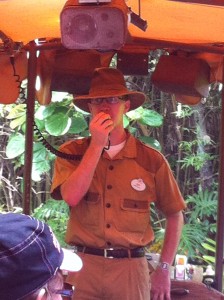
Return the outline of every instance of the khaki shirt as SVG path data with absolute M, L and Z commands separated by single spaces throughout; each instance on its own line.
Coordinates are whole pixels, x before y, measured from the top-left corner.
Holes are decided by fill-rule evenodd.
M 142 143 L 129 134 L 124 148 L 111 160 L 106 152 L 103 152 L 98 164 L 91 184 L 88 192 L 82 200 L 76 206 L 71 208 L 71 211 L 66 236 L 66 243 L 73 245 L 82 245 L 99 248 L 120 247 L 132 248 L 147 245 L 153 240 L 154 236 L 152 228 L 150 224 L 150 203 L 154 202 L 160 211 L 166 216 L 180 211 L 185 208 L 185 204 L 171 170 L 166 160 L 162 154 L 156 150 Z M 76 168 L 80 161 L 65 160 L 57 157 L 55 165 L 54 175 L 51 193 L 53 198 L 57 199 L 61 199 L 60 186 L 71 174 Z M 63 152 L 83 155 L 89 144 L 89 139 L 81 139 L 65 143 L 60 149 Z

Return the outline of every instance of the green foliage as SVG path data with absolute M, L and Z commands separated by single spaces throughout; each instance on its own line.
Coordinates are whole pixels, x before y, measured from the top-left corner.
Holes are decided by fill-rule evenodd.
M 196 153 L 192 153 L 186 156 L 181 160 L 178 161 L 181 163 L 182 163 L 182 168 L 187 168 L 191 166 L 197 171 L 198 171 L 203 167 L 206 162 L 214 160 L 215 156 L 207 153 L 202 153 L 194 154 Z
M 162 126 L 163 122 L 163 118 L 160 114 L 155 111 L 141 107 L 137 109 L 129 112 L 124 116 L 124 128 L 128 128 L 129 132 L 135 136 L 140 140 L 145 143 L 160 151 L 161 151 L 161 146 L 158 140 L 157 140 L 153 137 L 146 135 L 142 134 L 139 128 L 144 128 L 146 132 L 148 128 L 158 127 Z
M 190 195 L 187 197 L 186 202 L 191 211 L 189 215 L 189 222 L 191 223 L 196 221 L 194 220 L 199 220 L 203 221 L 203 220 L 207 221 L 207 218 L 212 217 L 216 220 L 217 208 L 218 199 L 218 195 L 217 191 L 209 191 L 208 189 L 204 190 L 200 188 L 197 194 Z
M 210 153 L 206 153 L 204 150 L 200 151 L 200 148 L 204 149 L 202 147 L 209 143 L 212 143 L 212 141 L 208 142 L 205 138 L 204 140 L 196 139 L 194 140 L 190 141 L 181 141 L 179 146 L 181 150 L 183 150 L 185 154 L 183 158 L 179 160 L 182 169 L 186 169 L 190 167 L 192 167 L 197 171 L 199 171 L 208 161 L 212 161 L 217 158 L 217 156 Z
M 205 262 L 209 264 L 215 265 L 215 258 L 216 246 L 216 242 L 213 240 L 209 238 L 206 238 L 206 241 L 202 243 L 202 247 L 206 250 L 207 250 L 207 252 L 212 254 L 213 252 L 213 255 L 205 255 L 205 254 L 202 256 Z
M 162 126 L 163 122 L 163 118 L 160 114 L 155 111 L 141 107 L 139 107 L 139 108 L 133 111 L 127 112 L 126 114 L 129 119 L 130 122 L 138 121 L 141 124 L 146 125 L 152 127 L 158 127 Z
M 26 105 L 24 104 L 19 104 L 17 105 L 11 105 L 11 108 L 8 115 L 7 114 L 7 119 L 12 120 L 10 123 L 10 127 L 13 129 L 17 128 L 24 124 L 26 119 Z
M 24 153 L 25 149 L 25 136 L 20 133 L 14 133 L 9 139 L 6 149 L 6 154 L 8 158 L 12 159 L 17 157 Z
M 205 240 L 210 241 L 207 237 L 208 235 L 213 233 L 216 228 L 216 224 L 217 202 L 218 198 L 217 191 L 202 190 L 200 187 L 198 193 L 196 193 L 187 197 L 186 201 L 188 208 L 185 213 L 185 223 L 183 227 L 181 238 L 178 248 L 178 253 L 186 255 L 189 257 L 202 257 L 206 262 L 209 258 L 212 262 L 213 258 L 206 256 L 207 254 L 208 247 L 206 248 Z M 165 219 L 161 216 L 153 204 L 151 208 L 152 223 L 155 234 L 155 244 L 150 248 L 150 252 L 151 251 L 156 249 L 159 253 L 162 249 L 158 249 L 158 244 L 161 248 L 164 236 L 165 230 Z M 207 220 L 212 217 L 212 220 Z
M 67 97 L 58 102 L 53 102 L 48 106 L 41 106 L 36 103 L 35 112 L 35 122 L 43 137 L 47 139 L 49 136 L 54 137 L 62 136 L 66 133 L 71 134 L 86 135 L 85 131 L 88 129 L 88 125 L 82 113 L 75 110 L 72 102 L 72 98 Z M 6 149 L 6 156 L 11 159 L 16 159 L 16 167 L 18 168 L 24 165 L 25 145 L 25 128 L 26 104 L 20 104 L 16 105 L 12 105 L 9 113 L 6 118 L 10 120 L 10 127 L 15 130 L 9 139 Z M 36 183 L 42 179 L 42 175 L 46 174 L 51 168 L 51 163 L 55 158 L 55 156 L 47 150 L 39 140 L 39 136 L 34 135 L 32 172 L 31 177 Z M 53 145 L 56 149 L 58 147 Z
M 57 201 L 53 199 L 49 199 L 45 204 L 41 204 L 39 207 L 34 210 L 33 217 L 34 217 L 45 222 L 51 227 L 59 242 L 62 247 L 67 247 L 69 246 L 65 243 L 64 238 L 67 226 L 67 223 L 69 215 L 69 208 L 67 204 L 63 201 Z
M 142 142 L 151 146 L 159 151 L 161 151 L 162 150 L 159 141 L 152 137 L 146 136 L 143 136 L 139 137 L 139 140 L 143 141 Z
M 73 116 L 71 125 L 68 131 L 68 133 L 75 134 L 80 134 L 78 133 L 82 132 L 86 130 L 88 126 L 87 122 L 83 115 L 79 112 L 78 112 L 73 115 Z
M 188 224 L 184 224 L 181 238 L 180 243 L 178 247 L 178 253 L 184 254 L 190 257 L 192 257 L 196 256 L 196 253 L 203 253 L 203 248 L 201 245 L 205 238 L 205 236 L 207 232 L 207 230 L 202 224 L 198 223 L 186 223 Z
M 67 132 L 71 125 L 71 118 L 70 118 L 65 114 L 62 112 L 57 113 L 59 114 L 53 114 L 45 119 L 45 128 L 48 133 L 53 136 L 58 136 L 62 135 Z

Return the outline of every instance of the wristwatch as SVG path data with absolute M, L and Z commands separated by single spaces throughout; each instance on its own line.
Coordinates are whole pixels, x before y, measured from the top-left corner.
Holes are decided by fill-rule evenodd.
M 170 270 L 170 266 L 169 263 L 163 262 L 159 262 L 158 266 L 162 269 L 168 271 Z

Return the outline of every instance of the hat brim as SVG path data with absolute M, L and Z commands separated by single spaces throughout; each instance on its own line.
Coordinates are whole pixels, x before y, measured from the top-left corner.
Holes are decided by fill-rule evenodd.
M 130 101 L 130 110 L 133 110 L 141 106 L 145 102 L 146 98 L 145 94 L 141 92 L 133 91 L 134 92 L 130 91 L 126 92 L 126 91 L 122 93 L 121 92 L 117 93 L 105 93 L 94 95 L 86 95 L 78 96 L 74 97 L 73 103 L 79 108 L 87 112 L 89 112 L 89 108 L 88 103 L 89 103 L 91 99 L 98 98 L 118 97 L 123 96 L 128 96 Z
M 75 272 L 80 271 L 81 267 L 82 269 L 83 264 L 81 259 L 77 254 L 73 252 L 74 250 L 70 251 L 72 250 L 64 249 L 64 248 L 62 249 L 63 253 L 63 260 L 61 264 L 60 269 L 66 271 L 71 272 Z

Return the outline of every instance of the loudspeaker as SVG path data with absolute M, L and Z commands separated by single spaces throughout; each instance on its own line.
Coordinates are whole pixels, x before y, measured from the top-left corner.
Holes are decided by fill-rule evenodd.
M 149 53 L 148 48 L 147 50 L 137 51 L 122 51 L 122 50 L 117 52 L 117 68 L 125 75 L 140 75 L 144 76 L 148 75 L 148 63 Z
M 60 15 L 60 20 L 62 44 L 69 49 L 94 49 L 103 51 L 120 49 L 124 44 L 127 38 L 128 14 L 128 8 L 123 0 L 112 0 L 111 3 L 85 4 L 81 4 L 76 0 L 67 1 Z
M 207 62 L 201 59 L 192 58 L 184 57 L 180 57 L 173 55 L 162 55 L 151 78 L 153 84 L 160 90 L 168 93 L 177 94 L 195 97 L 207 97 L 209 93 L 210 67 Z

